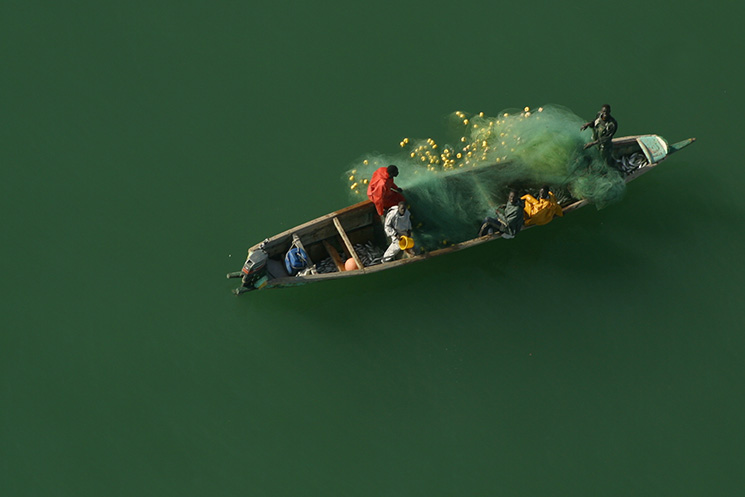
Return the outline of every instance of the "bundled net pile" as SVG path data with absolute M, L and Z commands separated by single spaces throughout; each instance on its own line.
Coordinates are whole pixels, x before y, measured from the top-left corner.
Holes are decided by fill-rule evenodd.
M 416 140 L 403 139 L 400 143 L 401 151 L 394 155 L 372 155 L 364 157 L 346 173 L 354 200 L 366 199 L 367 182 L 377 168 L 396 164 L 401 172 L 395 181 L 403 189 L 411 210 L 418 245 L 430 249 L 474 238 L 484 217 L 494 215 L 495 208 L 504 203 L 510 188 L 515 188 L 522 193 L 535 193 L 543 185 L 549 185 L 558 198 L 586 199 L 601 207 L 620 199 L 626 187 L 622 176 L 603 162 L 595 147 L 583 151 L 583 145 L 591 140 L 591 130 L 580 131 L 583 120 L 567 109 L 557 106 L 547 106 L 532 110 L 504 111 L 495 117 L 488 117 L 481 113 L 472 116 L 458 111 L 450 115 L 450 125 L 455 135 L 447 144 L 440 145 L 432 139 Z

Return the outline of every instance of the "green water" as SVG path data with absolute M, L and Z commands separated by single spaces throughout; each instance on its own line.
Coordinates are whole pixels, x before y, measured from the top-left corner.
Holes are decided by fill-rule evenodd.
M 740 111 L 743 107 L 742 5 L 723 2 L 597 2 L 592 4 L 404 2 L 392 7 L 337 2 L 315 5 L 298 2 L 8 2 L 0 8 L 0 219 L 2 223 L 2 286 L 0 348 L 0 496 L 580 496 L 741 496 L 745 485 L 743 286 L 745 280 Z M 630 185 L 623 201 L 600 211 L 589 207 L 509 241 L 497 242 L 386 273 L 234 298 L 224 274 L 240 268 L 247 247 L 268 236 L 349 203 L 343 172 L 358 158 L 373 151 L 395 153 L 402 137 L 441 137 L 446 116 L 456 110 L 488 113 L 549 103 L 564 105 L 588 120 L 608 102 L 623 134 L 658 133 L 672 142 L 693 136 L 699 141 Z

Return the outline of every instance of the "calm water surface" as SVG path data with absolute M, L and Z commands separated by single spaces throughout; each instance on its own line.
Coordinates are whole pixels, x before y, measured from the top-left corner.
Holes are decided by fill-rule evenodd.
M 62 3 L 10 1 L 0 17 L 2 287 L 0 349 L 0 494 L 6 496 L 210 495 L 293 496 L 415 496 L 740 495 L 745 486 L 742 286 L 745 280 L 741 153 L 737 119 L 745 77 L 736 57 L 744 41 L 738 23 L 745 9 L 732 3 L 646 2 L 576 5 L 405 2 L 392 7 L 345 4 L 197 2 Z M 223 274 L 240 268 L 248 245 L 349 203 L 342 173 L 358 158 L 369 152 L 394 153 L 402 137 L 443 138 L 446 116 L 456 110 L 494 114 L 505 108 L 561 104 L 589 120 L 605 102 L 612 104 L 622 134 L 658 133 L 674 142 L 694 135 L 699 141 L 629 187 L 623 202 L 601 210 L 587 208 L 507 242 L 498 242 L 395 271 L 363 278 L 234 297 Z

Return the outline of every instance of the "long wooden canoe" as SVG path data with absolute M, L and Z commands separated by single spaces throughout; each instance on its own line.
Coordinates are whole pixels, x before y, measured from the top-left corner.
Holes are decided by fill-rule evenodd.
M 351 277 L 387 270 L 461 250 L 497 239 L 500 234 L 486 235 L 390 262 L 365 266 L 354 246 L 371 242 L 384 249 L 389 243 L 384 233 L 381 221 L 371 201 L 367 200 L 320 217 L 275 235 L 251 247 L 248 251 L 249 257 L 243 271 L 228 273 L 227 278 L 243 278 L 243 284 L 233 291 L 238 294 L 257 289 L 275 288 L 301 285 L 312 282 Z M 625 182 L 632 181 L 656 167 L 671 154 L 694 142 L 695 137 L 670 145 L 662 137 L 655 135 L 639 135 L 613 139 L 614 155 L 620 158 L 642 153 L 645 159 L 640 165 L 624 173 Z M 319 273 L 290 276 L 285 269 L 284 259 L 293 242 L 303 248 L 308 255 L 312 264 L 330 257 L 334 262 L 336 271 Z M 570 198 L 561 203 L 564 213 L 569 213 L 587 204 L 588 200 L 578 200 Z M 344 270 L 345 260 L 352 257 L 358 269 Z M 251 261 L 259 261 L 259 269 L 247 276 Z

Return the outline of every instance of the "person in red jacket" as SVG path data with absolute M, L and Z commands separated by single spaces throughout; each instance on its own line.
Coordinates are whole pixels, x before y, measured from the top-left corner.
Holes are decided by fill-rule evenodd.
M 398 204 L 406 199 L 402 194 L 402 189 L 397 186 L 392 179 L 398 175 L 398 168 L 394 165 L 389 165 L 391 166 L 378 168 L 373 174 L 368 186 L 367 194 L 369 198 L 374 204 L 378 214 L 382 216 L 387 209 Z

